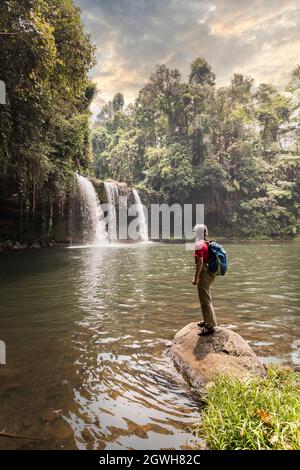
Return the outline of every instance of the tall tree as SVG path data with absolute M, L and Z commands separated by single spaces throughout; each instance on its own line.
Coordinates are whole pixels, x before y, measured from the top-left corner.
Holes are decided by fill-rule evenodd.
M 60 202 L 74 170 L 87 168 L 91 154 L 89 148 L 89 106 L 94 95 L 95 88 L 88 79 L 88 71 L 94 63 L 94 48 L 84 31 L 80 18 L 80 12 L 71 0 L 54 0 L 50 3 L 44 0 L 27 0 L 20 2 L 16 0 L 5 0 L 1 5 L 0 30 L 0 78 L 6 83 L 7 93 L 7 105 L 0 108 L 0 129 L 1 141 L 5 144 L 0 146 L 0 162 L 1 166 L 0 187 L 3 197 L 9 197 L 15 193 L 19 195 L 18 205 L 26 212 L 36 212 L 37 205 L 45 207 L 45 203 L 52 205 L 52 201 Z
M 199 58 L 195 59 L 193 63 L 191 65 L 191 72 L 189 78 L 189 82 L 191 83 L 195 83 L 203 85 L 214 85 L 215 83 L 215 75 L 213 72 L 211 67 L 208 62 L 204 59 L 199 57 Z

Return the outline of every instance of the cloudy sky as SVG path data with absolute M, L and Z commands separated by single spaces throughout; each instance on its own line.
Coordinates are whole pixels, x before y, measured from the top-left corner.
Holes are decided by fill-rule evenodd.
M 259 82 L 271 82 L 284 89 L 290 71 L 300 62 L 300 0 L 109 0 L 74 0 L 81 9 L 83 22 L 97 48 L 97 65 L 92 71 L 91 76 L 97 84 L 103 99 L 107 100 L 119 91 L 123 93 L 127 103 L 133 101 L 137 93 L 157 64 L 165 63 L 180 70 L 186 79 L 192 61 L 199 56 L 206 58 L 212 66 L 217 76 L 217 85 L 227 84 L 233 72 L 239 72 L 253 76 Z

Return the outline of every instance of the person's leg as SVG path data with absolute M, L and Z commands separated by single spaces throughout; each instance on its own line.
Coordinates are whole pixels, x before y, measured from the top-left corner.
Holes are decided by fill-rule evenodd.
M 217 326 L 217 322 L 215 313 L 214 308 L 212 303 L 211 290 L 211 285 L 215 279 L 214 275 L 205 269 L 201 270 L 200 280 L 198 286 L 199 299 L 203 316 L 204 321 L 207 327 L 210 328 Z

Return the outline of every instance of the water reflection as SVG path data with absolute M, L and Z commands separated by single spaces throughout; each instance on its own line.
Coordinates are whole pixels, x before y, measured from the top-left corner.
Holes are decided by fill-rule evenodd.
M 48 250 L 1 254 L 0 275 L 1 314 L 0 323 L 1 338 L 7 342 L 8 364 L 6 369 L 0 369 L 0 425 L 8 431 L 42 436 L 47 439 L 45 443 L 0 439 L 0 448 L 97 448 L 115 449 L 138 448 L 180 448 L 192 445 L 186 427 L 198 418 L 198 403 L 164 352 L 175 332 L 189 322 L 199 318 L 199 307 L 196 290 L 191 284 L 193 259 L 191 252 L 185 251 L 183 246 L 147 244 L 123 246 L 87 247 L 69 250 Z M 219 323 L 242 334 L 265 362 L 291 363 L 293 341 L 299 338 L 300 323 L 299 260 L 300 245 L 263 246 L 247 245 L 229 245 L 228 249 L 231 263 L 229 274 L 214 283 L 214 297 Z M 282 259 L 289 260 L 288 266 L 278 259 L 278 250 Z
M 149 324 L 147 304 L 148 284 L 147 278 L 151 253 L 149 246 L 142 244 L 131 248 L 115 247 L 103 249 L 83 250 L 73 258 L 78 264 L 76 284 L 78 290 L 77 305 L 84 313 L 73 336 L 74 347 L 79 354 L 75 364 L 81 376 L 81 387 L 76 390 L 74 398 L 74 410 L 68 418 L 75 432 L 78 448 L 108 448 L 112 449 L 133 447 L 138 448 L 155 448 L 155 442 L 159 443 L 159 435 L 164 435 L 164 445 L 171 448 L 183 446 L 192 440 L 189 434 L 184 428 L 197 417 L 198 404 L 192 400 L 189 392 L 166 357 L 161 358 L 161 352 L 166 343 L 166 339 L 158 338 L 155 331 Z

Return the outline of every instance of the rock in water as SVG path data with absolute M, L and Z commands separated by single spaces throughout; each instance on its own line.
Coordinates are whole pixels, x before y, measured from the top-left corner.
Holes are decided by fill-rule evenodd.
M 192 322 L 176 333 L 173 342 L 167 354 L 172 357 L 176 366 L 193 387 L 198 391 L 214 379 L 218 374 L 222 374 L 233 377 L 245 378 L 253 376 L 263 376 L 267 373 L 265 368 L 251 348 L 241 336 L 232 330 L 217 327 L 212 335 L 206 336 L 199 336 L 199 328 L 196 322 Z

